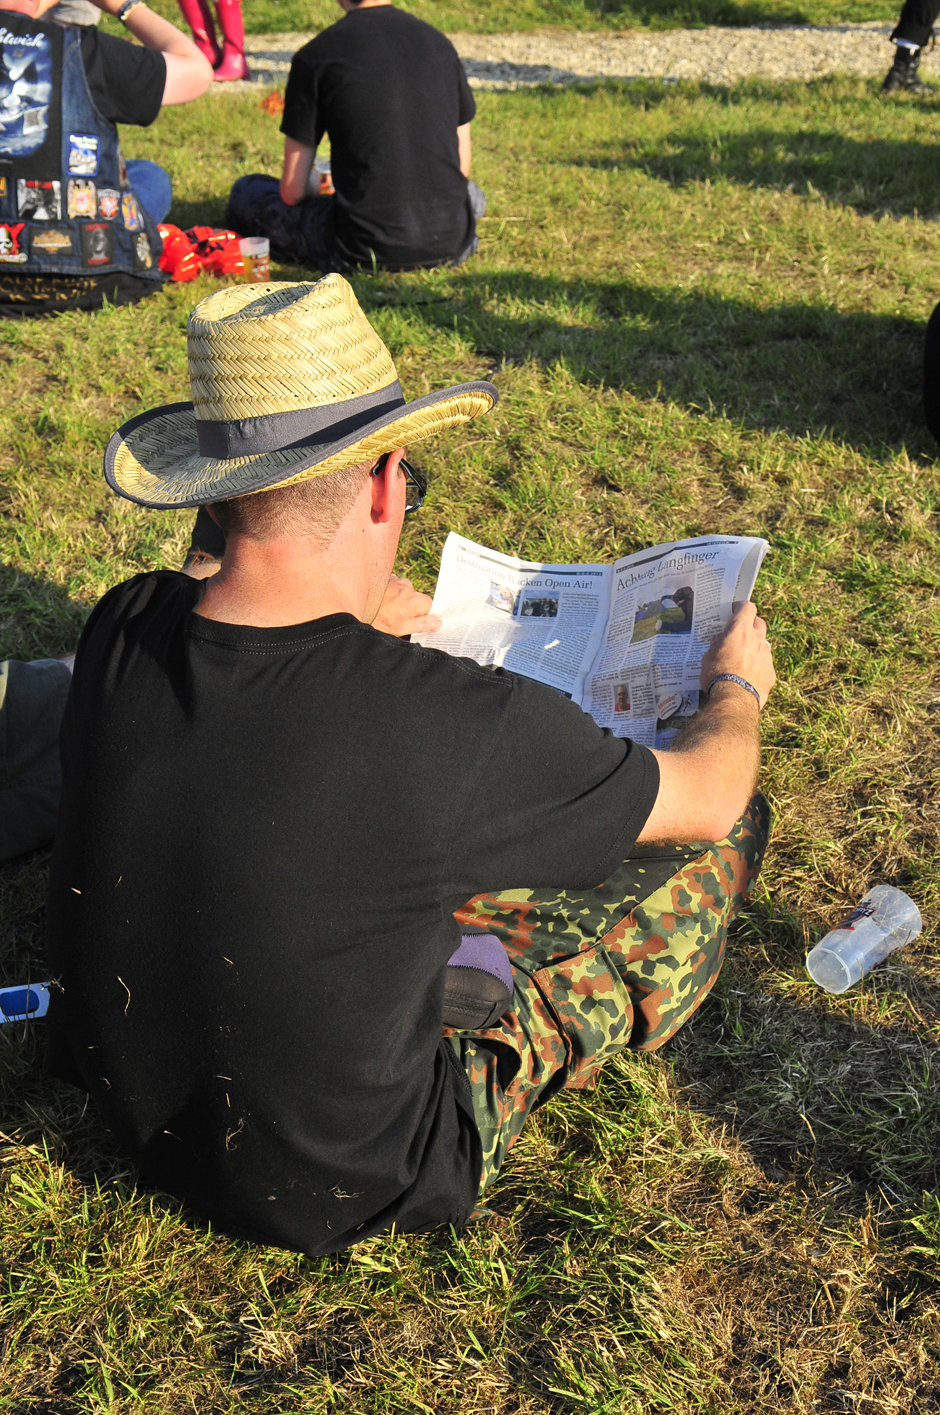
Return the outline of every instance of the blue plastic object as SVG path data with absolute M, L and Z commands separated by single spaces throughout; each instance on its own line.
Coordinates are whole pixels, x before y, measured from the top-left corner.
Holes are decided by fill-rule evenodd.
M 49 990 L 45 983 L 23 986 L 17 986 L 0 989 L 0 1022 L 4 1023 L 38 1018 L 44 1016 L 48 1010 Z

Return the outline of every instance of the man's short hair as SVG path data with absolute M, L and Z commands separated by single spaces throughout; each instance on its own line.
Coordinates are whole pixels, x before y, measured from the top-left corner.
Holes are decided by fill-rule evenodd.
M 343 470 L 314 477 L 291 485 L 216 502 L 213 507 L 219 526 L 226 535 L 237 532 L 256 540 L 263 541 L 291 535 L 313 539 L 322 549 L 328 546 L 351 509 L 375 463 L 374 459 Z

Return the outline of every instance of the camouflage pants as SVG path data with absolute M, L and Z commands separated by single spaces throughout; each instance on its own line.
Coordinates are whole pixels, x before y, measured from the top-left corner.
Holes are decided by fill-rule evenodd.
M 521 889 L 473 897 L 456 915 L 458 922 L 482 925 L 504 941 L 514 972 L 513 1008 L 486 1032 L 444 1030 L 469 1076 L 477 1125 L 483 1142 L 483 1186 L 493 1181 L 530 1113 L 561 1089 L 591 1087 L 602 1064 L 625 1047 L 650 1051 L 663 1045 L 693 1013 L 712 988 L 721 969 L 729 923 L 745 901 L 761 865 L 769 830 L 769 806 L 759 794 L 726 839 L 715 844 L 638 847 L 606 883 L 582 893 Z

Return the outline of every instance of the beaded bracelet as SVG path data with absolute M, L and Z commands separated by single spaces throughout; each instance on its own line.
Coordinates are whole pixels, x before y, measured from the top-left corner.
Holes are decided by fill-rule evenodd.
M 722 673 L 713 678 L 706 693 L 706 697 L 710 696 L 711 691 L 715 684 L 724 681 L 730 681 L 744 688 L 752 694 L 757 699 L 759 710 L 761 707 L 761 701 L 759 692 L 750 682 L 736 674 L 732 673 Z
M 122 23 L 126 24 L 127 17 L 131 10 L 141 3 L 145 0 L 125 0 L 116 13 L 115 18 Z

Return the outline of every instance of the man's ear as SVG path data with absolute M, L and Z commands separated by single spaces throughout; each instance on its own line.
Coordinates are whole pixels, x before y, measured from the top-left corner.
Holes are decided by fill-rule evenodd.
M 205 508 L 208 514 L 214 523 L 219 527 L 219 523 L 214 504 L 210 503 L 205 505 Z
M 370 477 L 372 498 L 371 514 L 373 523 L 384 523 L 403 515 L 404 495 L 404 480 L 400 473 L 400 463 L 405 454 L 405 448 L 400 448 L 388 454 L 381 472 Z

